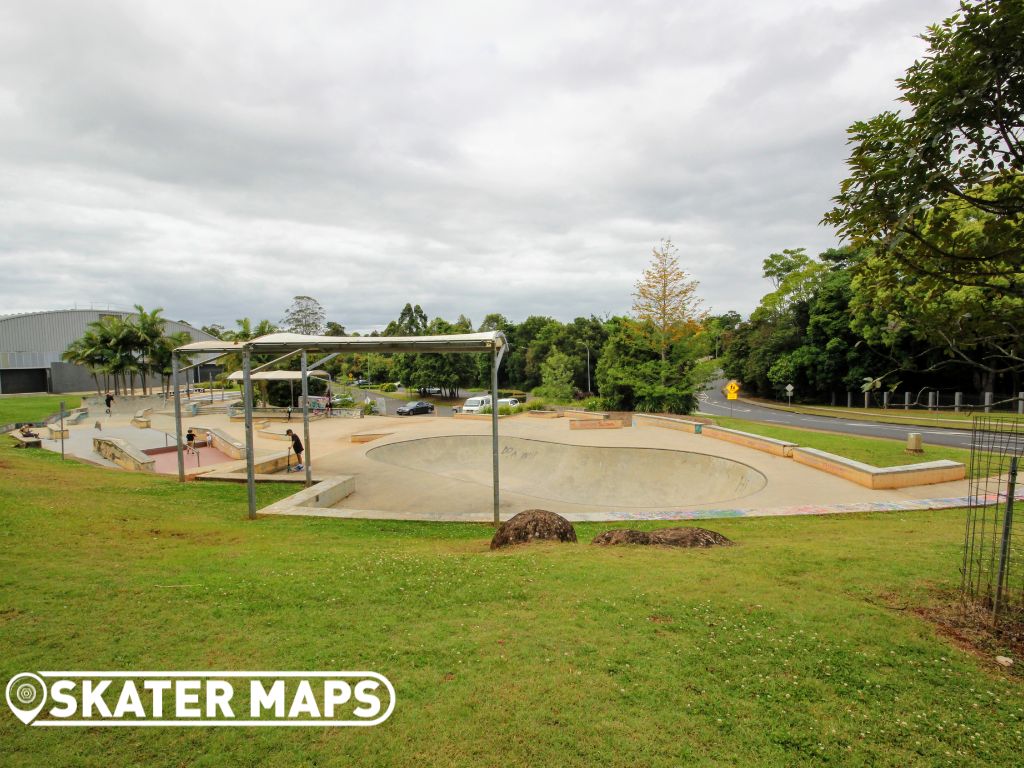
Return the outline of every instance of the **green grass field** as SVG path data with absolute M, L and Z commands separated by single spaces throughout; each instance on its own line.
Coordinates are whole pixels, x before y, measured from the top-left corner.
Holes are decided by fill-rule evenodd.
M 81 406 L 81 397 L 77 395 L 18 395 L 0 397 L 0 424 L 5 424 L 26 421 L 40 421 L 60 411 L 60 402 L 64 400 L 68 410 Z
M 1016 764 L 1024 747 L 1024 695 L 1020 677 L 950 644 L 913 611 L 957 585 L 964 513 L 956 511 L 724 520 L 703 523 L 735 540 L 737 546 L 699 552 L 592 547 L 586 542 L 607 525 L 578 524 L 579 545 L 533 545 L 491 554 L 489 526 L 290 518 L 245 519 L 244 486 L 189 483 L 62 462 L 54 453 L 13 449 L 2 439 L 0 450 L 0 664 L 4 682 L 17 672 L 45 669 L 376 670 L 395 683 L 398 707 L 387 723 L 371 729 L 26 728 L 5 710 L 0 721 L 4 765 L 158 765 L 590 766 L 747 765 L 995 766 Z M 259 486 L 261 506 L 287 492 L 275 486 Z
M 858 461 L 881 467 L 902 465 L 944 459 L 962 462 L 970 466 L 970 451 L 953 447 L 930 445 L 925 441 L 923 454 L 907 454 L 904 441 L 879 438 L 870 438 L 760 423 L 733 418 L 716 416 L 713 420 L 721 426 L 790 442 L 843 456 Z

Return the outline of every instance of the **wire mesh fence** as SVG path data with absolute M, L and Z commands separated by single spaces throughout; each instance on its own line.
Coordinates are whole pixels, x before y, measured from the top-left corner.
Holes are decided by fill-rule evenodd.
M 996 416 L 978 416 L 973 419 L 970 476 L 970 502 L 965 534 L 962 574 L 962 592 L 966 605 L 991 612 L 993 621 L 1009 620 L 1024 621 L 1024 535 L 1014 538 L 1014 524 L 1024 510 L 1024 421 Z

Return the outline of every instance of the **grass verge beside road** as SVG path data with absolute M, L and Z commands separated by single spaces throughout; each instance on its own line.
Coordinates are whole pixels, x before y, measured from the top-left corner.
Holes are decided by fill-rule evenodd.
M 375 670 L 389 677 L 398 692 L 392 718 L 376 728 L 108 728 L 30 728 L 4 710 L 0 723 L 5 765 L 322 765 L 567 766 L 758 765 L 987 766 L 1016 764 L 1024 744 L 1024 695 L 1017 665 L 1009 672 L 946 641 L 912 609 L 959 585 L 963 511 L 716 520 L 701 523 L 735 540 L 736 546 L 705 551 L 593 547 L 585 542 L 609 525 L 577 524 L 580 545 L 529 545 L 496 554 L 486 548 L 492 529 L 483 525 L 289 518 L 245 519 L 245 486 L 192 483 L 61 462 L 55 454 L 15 450 L 0 439 L 3 491 L 0 495 L 0 679 L 39 669 Z M 261 484 L 260 505 L 290 490 Z
M 920 454 L 907 454 L 904 441 L 881 438 L 871 438 L 789 427 L 784 427 L 726 417 L 715 416 L 714 421 L 724 427 L 795 443 L 801 446 L 825 451 L 879 467 L 897 466 L 941 459 L 946 459 L 970 464 L 970 450 L 924 444 L 924 452 Z
M 922 426 L 970 430 L 973 418 L 978 415 L 987 415 L 1020 422 L 1024 418 L 1010 411 L 997 411 L 987 414 L 980 408 L 958 413 L 948 408 L 931 412 L 916 410 L 904 411 L 898 405 L 888 409 L 876 408 L 848 408 L 828 406 L 793 405 L 755 398 L 741 398 L 739 402 L 744 402 L 783 411 L 807 415 L 824 416 L 857 421 L 870 421 L 908 426 Z
M 7 424 L 17 422 L 30 422 L 41 421 L 51 415 L 58 413 L 60 409 L 60 401 L 64 401 L 68 410 L 79 407 L 81 403 L 81 395 L 13 395 L 0 397 L 0 424 Z

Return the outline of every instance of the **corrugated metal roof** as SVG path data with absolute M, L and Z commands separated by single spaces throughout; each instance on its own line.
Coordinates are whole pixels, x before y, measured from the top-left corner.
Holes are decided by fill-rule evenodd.
M 106 316 L 128 317 L 137 315 L 133 312 L 115 310 L 73 309 L 0 315 L 0 361 L 7 360 L 8 364 L 0 362 L 0 366 L 7 367 L 12 360 L 57 361 L 70 344 L 84 335 L 89 324 Z M 186 323 L 167 319 L 165 323 L 165 333 L 187 332 L 195 341 L 214 340 L 214 337 Z M 20 364 L 9 367 L 24 367 Z

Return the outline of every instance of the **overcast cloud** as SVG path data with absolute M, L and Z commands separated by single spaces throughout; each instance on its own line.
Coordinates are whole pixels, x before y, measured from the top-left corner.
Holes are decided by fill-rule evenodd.
M 410 300 L 434 317 L 547 314 L 561 319 L 628 311 L 633 285 L 661 237 L 673 239 L 709 310 L 749 312 L 769 286 L 760 277 L 761 260 L 775 250 L 804 246 L 814 253 L 837 244 L 833 232 L 817 225 L 844 174 L 846 127 L 896 104 L 895 80 L 925 48 L 916 35 L 955 10 L 955 0 L 751 0 L 747 2 L 291 2 L 283 3 L 13 1 L 0 5 L 0 313 L 89 306 L 164 308 L 169 318 L 230 326 L 241 316 L 279 320 L 295 294 L 312 295 L 349 330 L 383 327 Z

